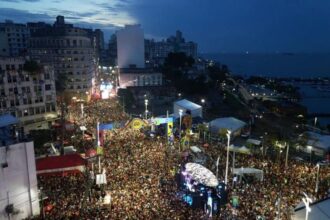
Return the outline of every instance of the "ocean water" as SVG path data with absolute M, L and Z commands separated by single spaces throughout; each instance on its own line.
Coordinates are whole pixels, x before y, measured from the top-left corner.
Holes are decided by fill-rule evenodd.
M 202 57 L 214 60 L 222 64 L 227 65 L 232 74 L 245 76 L 247 77 L 253 75 L 257 76 L 278 77 L 296 77 L 300 78 L 323 77 L 330 77 L 330 53 L 328 54 L 203 54 Z M 330 92 L 323 92 L 319 90 L 312 85 L 297 84 L 300 88 L 300 90 L 303 95 L 301 102 L 301 104 L 307 107 L 309 113 L 330 113 Z M 321 124 L 324 125 L 330 124 L 330 118 L 323 117 L 318 119 Z
M 215 60 L 223 64 L 227 65 L 233 74 L 248 76 L 253 75 L 277 77 L 330 77 L 330 54 L 222 54 L 202 54 L 202 57 Z
M 330 114 L 330 91 L 328 92 L 320 90 L 317 87 L 319 86 L 314 86 L 310 84 L 296 84 L 294 85 L 299 87 L 302 94 L 301 104 L 307 107 L 309 113 L 313 113 Z M 329 124 L 330 124 L 330 118 L 328 117 L 319 117 L 318 119 L 321 125 L 325 126 Z

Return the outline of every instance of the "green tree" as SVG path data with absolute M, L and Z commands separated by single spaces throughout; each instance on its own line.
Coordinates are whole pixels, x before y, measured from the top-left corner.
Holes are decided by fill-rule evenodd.
M 221 83 L 226 80 L 227 76 L 228 70 L 227 66 L 223 65 L 225 67 L 223 68 L 217 65 L 213 65 L 215 66 L 209 66 L 207 70 L 208 70 L 208 75 L 211 80 L 211 83 L 214 85 L 216 85 L 217 81 L 219 83 Z
M 225 128 L 221 128 L 219 131 L 219 136 L 222 142 L 224 142 L 224 141 L 227 137 L 228 130 Z
M 25 61 L 25 62 L 23 66 L 23 70 L 31 74 L 32 75 L 33 75 L 37 74 L 41 72 L 43 68 L 42 65 L 40 65 L 37 61 L 33 60 L 29 60 Z

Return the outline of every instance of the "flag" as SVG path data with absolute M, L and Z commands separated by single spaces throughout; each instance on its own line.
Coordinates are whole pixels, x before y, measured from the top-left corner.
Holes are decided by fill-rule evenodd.
M 103 147 L 99 146 L 97 146 L 96 150 L 98 155 L 103 155 L 104 154 L 103 149 Z
M 109 123 L 107 124 L 100 124 L 99 127 L 100 130 L 112 130 L 114 127 L 113 123 Z

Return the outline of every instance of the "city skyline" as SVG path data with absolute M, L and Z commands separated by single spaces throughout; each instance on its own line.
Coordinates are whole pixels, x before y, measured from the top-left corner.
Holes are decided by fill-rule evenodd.
M 179 2 L 161 0 L 156 2 L 149 0 L 138 1 L 132 0 L 115 0 L 110 2 L 104 0 L 80 2 L 76 0 L 69 1 L 47 0 L 0 0 L 0 21 L 7 19 L 17 22 L 27 22 L 44 21 L 52 24 L 56 15 L 62 15 L 66 17 L 67 21 L 81 27 L 102 29 L 105 33 L 106 43 L 112 33 L 127 24 L 141 24 L 148 38 L 163 39 L 171 35 L 177 30 L 182 30 L 186 39 L 197 42 L 200 46 L 200 52 L 266 52 L 308 52 L 330 52 L 330 46 L 327 40 L 330 36 L 330 16 L 325 9 L 330 7 L 330 2 L 294 1 L 288 2 L 283 0 L 270 2 L 263 2 L 259 0 L 253 0 L 246 2 L 240 0 L 236 1 L 207 2 L 191 1 L 184 0 Z

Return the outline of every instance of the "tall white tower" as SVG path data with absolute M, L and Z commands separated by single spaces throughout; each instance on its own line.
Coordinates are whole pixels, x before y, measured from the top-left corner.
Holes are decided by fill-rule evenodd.
M 144 34 L 143 30 L 140 25 L 126 25 L 124 29 L 119 30 L 117 33 L 117 48 L 118 64 L 119 68 L 130 68 L 128 67 L 145 68 L 145 59 L 144 55 L 145 51 L 144 44 Z

